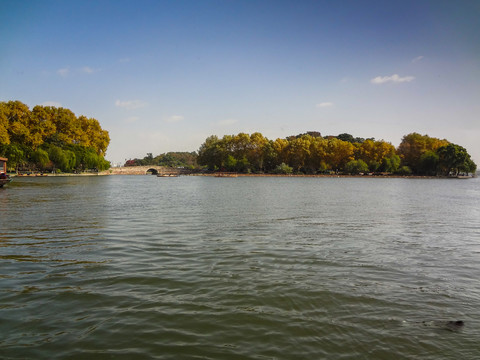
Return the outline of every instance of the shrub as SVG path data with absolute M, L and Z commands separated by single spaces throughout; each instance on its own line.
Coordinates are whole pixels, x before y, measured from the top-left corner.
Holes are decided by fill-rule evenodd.
M 293 168 L 284 163 L 282 163 L 275 168 L 274 173 L 277 174 L 290 174 L 293 172 Z

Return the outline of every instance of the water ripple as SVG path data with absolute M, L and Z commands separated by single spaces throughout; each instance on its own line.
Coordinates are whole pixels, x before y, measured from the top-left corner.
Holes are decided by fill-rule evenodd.
M 478 181 L 455 183 L 447 181 L 384 180 L 380 179 L 239 178 L 220 182 L 214 178 L 181 177 L 170 183 L 147 177 L 120 177 L 19 179 L 0 192 L 2 224 L 0 231 L 0 343 L 4 359 L 30 358 L 243 359 L 308 359 L 331 358 L 364 359 L 428 359 L 451 358 L 474 359 L 480 351 L 477 340 L 480 336 L 479 244 L 480 226 Z M 461 319 L 466 327 L 457 333 L 422 324 Z

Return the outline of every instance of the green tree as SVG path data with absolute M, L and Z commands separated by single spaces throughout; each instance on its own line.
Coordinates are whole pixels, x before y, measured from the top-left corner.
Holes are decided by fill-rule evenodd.
M 369 171 L 369 167 L 363 160 L 359 159 L 360 160 L 353 160 L 348 162 L 345 166 L 345 172 L 349 173 L 350 174 L 354 174 L 365 173 Z
M 223 163 L 223 153 L 221 143 L 217 136 L 213 135 L 206 139 L 204 143 L 200 147 L 198 154 L 198 164 L 206 166 L 211 170 L 215 170 L 217 168 L 221 168 Z
M 400 167 L 398 171 L 396 172 L 400 175 L 411 175 L 412 173 L 412 169 L 411 171 L 410 167 L 403 165 L 405 166 Z
M 247 156 L 247 159 L 254 171 L 264 171 L 265 153 L 265 147 L 269 142 L 263 135 L 258 132 L 256 132 L 250 135 L 250 141 L 249 148 Z
M 20 145 L 16 144 L 11 144 L 6 146 L 5 154 L 8 159 L 8 165 L 10 169 L 15 169 L 15 171 L 18 171 L 19 166 L 23 164 L 26 160 L 25 152 Z
M 439 166 L 445 175 L 452 173 L 456 175 L 460 172 L 474 172 L 476 169 L 476 165 L 471 159 L 466 149 L 458 145 L 450 143 L 448 145 L 438 148 L 437 152 L 439 159 Z
M 40 148 L 33 152 L 31 157 L 31 161 L 36 164 L 36 165 L 39 169 L 44 170 L 46 169 L 50 162 L 50 160 L 47 151 L 44 150 Z
M 432 151 L 426 151 L 421 155 L 420 159 L 420 163 L 418 171 L 421 174 L 433 176 L 433 175 L 437 175 L 439 163 L 439 156 L 436 152 Z
M 279 174 L 292 174 L 293 170 L 293 168 L 284 163 L 282 163 L 276 167 L 274 171 L 274 173 Z
M 229 154 L 224 164 L 227 171 L 237 171 L 237 160 L 230 154 Z
M 55 145 L 51 145 L 48 150 L 48 155 L 54 166 L 54 171 L 56 167 L 62 171 L 68 167 L 68 160 L 66 155 L 63 150 L 59 147 Z
M 278 158 L 279 156 L 275 150 L 273 143 L 275 143 L 271 140 L 268 140 L 264 146 L 263 151 L 264 165 L 264 169 L 266 172 L 270 172 L 274 170 L 279 163 L 278 162 Z
M 399 156 L 395 154 L 393 154 L 383 159 L 381 167 L 381 170 L 385 172 L 393 173 L 397 172 L 400 166 L 401 162 L 401 160 Z

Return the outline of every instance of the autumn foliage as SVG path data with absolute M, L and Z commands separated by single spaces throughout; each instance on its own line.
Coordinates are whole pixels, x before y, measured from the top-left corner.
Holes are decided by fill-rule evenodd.
M 104 158 L 110 139 L 107 131 L 102 129 L 99 123 L 96 119 L 81 116 L 77 117 L 71 110 L 60 107 L 46 106 L 35 106 L 31 111 L 27 105 L 19 101 L 10 101 L 8 102 L 0 102 L 0 155 L 9 158 L 9 167 L 14 169 L 43 170 L 78 171 L 95 168 L 100 170 L 108 168 L 109 164 Z
M 309 132 L 284 139 L 269 140 L 259 133 L 248 134 L 226 135 L 220 138 L 214 135 L 207 138 L 200 148 L 198 154 L 198 164 L 206 166 L 211 170 L 220 170 L 242 172 L 286 173 L 290 172 L 310 174 L 331 173 L 359 173 L 374 172 L 427 175 L 445 175 L 462 172 L 473 173 L 477 168 L 464 148 L 444 140 L 414 133 L 404 136 L 398 148 L 383 140 L 356 138 L 349 134 L 323 137 L 317 132 Z

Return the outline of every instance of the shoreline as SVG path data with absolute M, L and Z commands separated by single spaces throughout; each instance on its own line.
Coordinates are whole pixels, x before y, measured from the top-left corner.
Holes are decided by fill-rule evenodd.
M 15 174 L 7 174 L 12 178 L 35 178 L 56 177 L 75 177 L 96 176 L 100 176 L 111 175 L 102 173 L 98 172 L 100 173 L 85 173 L 75 174 L 71 173 L 53 174 L 50 173 L 46 174 Z
M 267 177 L 298 178 L 351 178 L 386 179 L 466 179 L 470 179 L 477 178 L 477 176 L 472 176 L 463 178 L 444 176 L 433 176 L 411 175 L 361 175 L 339 174 L 256 174 L 234 173 L 223 176 L 219 173 L 187 173 L 178 175 L 183 176 L 192 176 L 215 177 L 223 178 L 246 177 Z M 81 173 L 75 174 L 71 173 L 53 174 L 50 173 L 41 175 L 39 174 L 8 174 L 12 178 L 34 178 L 57 177 L 79 177 L 102 176 L 148 176 L 156 176 L 156 174 L 123 173 L 115 173 L 107 170 L 96 173 Z
M 200 176 L 228 178 L 231 177 L 266 177 L 305 178 L 375 178 L 382 179 L 389 178 L 393 179 L 397 178 L 420 179 L 457 179 L 454 177 L 428 176 L 412 175 L 361 175 L 339 174 L 273 174 L 236 174 L 233 176 L 219 176 L 213 172 L 212 174 L 190 174 L 187 176 Z

